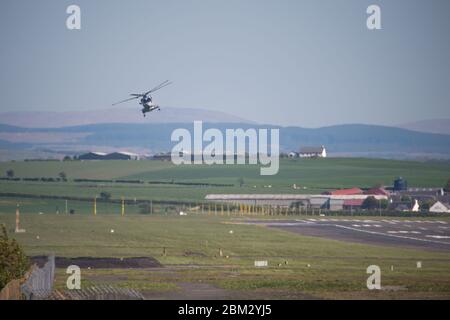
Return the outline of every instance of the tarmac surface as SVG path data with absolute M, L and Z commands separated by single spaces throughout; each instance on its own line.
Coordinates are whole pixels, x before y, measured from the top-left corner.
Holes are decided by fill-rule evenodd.
M 302 219 L 292 220 L 274 220 L 244 221 L 245 224 L 253 224 L 264 225 L 268 227 L 277 228 L 307 236 L 312 236 L 344 241 L 378 245 L 406 247 L 431 250 L 450 251 L 450 225 L 448 221 L 440 220 L 406 219 L 368 219 L 344 218 L 336 219 L 325 217 L 321 218 Z

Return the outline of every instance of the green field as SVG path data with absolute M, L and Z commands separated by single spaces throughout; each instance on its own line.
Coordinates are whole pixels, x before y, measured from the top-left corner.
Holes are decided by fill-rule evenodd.
M 65 215 L 65 200 L 2 196 L 0 200 L 0 223 L 5 223 L 13 236 L 22 244 L 29 255 L 55 254 L 70 257 L 154 257 L 165 266 L 158 269 L 94 269 L 81 271 L 84 285 L 97 284 L 109 284 L 140 289 L 150 298 L 188 298 L 192 292 L 216 293 L 219 298 L 255 299 L 354 298 L 450 298 L 450 253 L 367 245 L 302 236 L 284 231 L 256 226 L 234 224 L 236 217 L 200 215 L 198 210 L 181 207 L 169 212 L 157 208 L 154 215 L 139 214 L 139 207 L 127 204 L 125 217 L 120 216 L 120 203 L 97 203 L 97 216 L 92 215 L 93 202 L 69 200 L 68 207 L 75 210 L 75 215 Z M 259 176 L 259 166 L 175 166 L 167 162 L 149 161 L 37 162 L 0 162 L 0 174 L 12 169 L 18 178 L 55 177 L 63 170 L 67 175 L 69 182 L 0 181 L 0 193 L 5 193 L 92 198 L 102 192 L 110 192 L 113 198 L 199 202 L 209 193 L 314 193 L 333 188 L 357 187 L 370 187 L 379 184 L 391 185 L 395 177 L 402 176 L 408 180 L 410 186 L 443 187 L 450 176 L 450 164 L 446 163 L 358 159 L 320 159 L 281 160 L 280 173 L 275 176 Z M 382 268 L 382 285 L 387 289 L 375 292 L 366 289 L 366 268 L 374 263 Z M 78 182 L 72 180 L 81 179 L 144 179 L 144 184 L 118 183 Z M 25 234 L 14 234 L 15 209 L 19 202 L 21 213 L 21 227 L 27 229 Z M 176 182 L 229 184 L 233 186 L 197 186 L 181 185 Z M 57 270 L 57 287 L 63 288 L 66 280 L 65 270 Z M 253 266 L 255 260 L 269 260 L 269 268 L 258 269 Z M 181 209 L 188 211 L 190 216 L 178 216 L 173 213 Z M 422 261 L 423 269 L 416 269 L 416 261 Z M 149 182 L 175 182 L 172 184 L 149 184 Z M 244 186 L 239 186 L 238 178 L 244 178 Z M 223 251 L 223 257 L 218 256 L 220 247 Z M 294 183 L 302 189 L 292 189 Z
M 90 161 L 56 162 L 0 162 L 0 176 L 10 169 L 14 171 L 16 177 L 26 178 L 41 177 L 57 177 L 58 173 L 66 172 L 69 182 L 22 182 L 0 181 L 0 193 L 18 193 L 65 196 L 93 197 L 104 191 L 111 193 L 112 197 L 117 198 L 176 201 L 201 201 L 208 193 L 317 193 L 330 189 L 352 187 L 371 187 L 378 184 L 391 185 L 396 177 L 401 176 L 408 180 L 409 186 L 424 187 L 443 187 L 450 176 L 450 163 L 445 163 L 343 158 L 311 159 L 281 160 L 279 173 L 274 176 L 261 176 L 257 165 L 190 165 L 176 166 L 168 162 L 150 161 Z M 71 180 L 80 178 L 89 179 L 136 179 L 155 182 L 174 182 L 174 184 L 153 184 L 99 183 L 76 183 Z M 233 186 L 190 186 L 175 184 L 178 182 L 221 184 L 230 184 Z M 239 178 L 243 179 L 243 187 L 239 186 Z M 297 185 L 299 189 L 292 189 L 293 184 Z
M 94 216 L 82 215 L 28 215 L 23 217 L 22 226 L 28 232 L 14 235 L 30 256 L 53 253 L 60 256 L 78 257 L 82 256 L 121 257 L 153 256 L 165 266 L 161 269 L 121 270 L 92 269 L 82 271 L 84 285 L 101 284 L 110 284 L 141 289 L 152 297 L 171 297 L 179 294 L 183 285 L 207 285 L 234 298 L 275 298 L 298 299 L 307 297 L 316 298 L 450 298 L 449 253 L 426 251 L 356 244 L 303 236 L 283 231 L 256 226 L 234 224 L 230 217 L 206 217 L 193 215 L 188 217 L 131 215 L 124 217 L 113 215 Z M 375 292 L 366 289 L 366 268 L 371 264 L 379 265 L 382 270 L 382 285 L 389 289 Z M 0 220 L 12 231 L 14 224 L 14 215 L 0 213 Z M 66 277 L 64 270 L 58 270 L 57 287 L 63 288 Z M 270 267 L 260 269 L 253 267 L 254 260 L 268 260 Z M 424 267 L 420 270 L 416 268 L 416 261 L 422 261 Z M 223 256 L 219 257 L 219 248 L 223 249 Z M 162 254 L 166 247 L 166 257 Z

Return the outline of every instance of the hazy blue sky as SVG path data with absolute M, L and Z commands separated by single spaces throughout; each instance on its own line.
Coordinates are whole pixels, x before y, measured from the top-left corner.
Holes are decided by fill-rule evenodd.
M 2 0 L 0 6 L 0 105 L 1 111 L 22 110 L 51 110 L 102 109 L 136 91 L 143 91 L 168 78 L 175 83 L 154 96 L 161 105 L 181 107 L 195 107 L 223 111 L 259 122 L 303 126 L 320 126 L 343 123 L 395 124 L 407 121 L 431 118 L 450 118 L 450 0 L 399 0 L 391 1 L 369 0 L 216 0 L 102 1 L 98 0 L 48 1 Z M 366 7 L 371 4 L 381 5 L 383 30 L 369 31 L 366 27 Z M 79 4 L 82 14 L 82 31 L 66 30 L 66 7 L 71 4 Z

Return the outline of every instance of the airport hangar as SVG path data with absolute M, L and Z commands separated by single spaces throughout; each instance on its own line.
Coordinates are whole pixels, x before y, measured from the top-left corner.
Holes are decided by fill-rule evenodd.
M 205 200 L 218 203 L 228 203 L 236 205 L 242 204 L 247 205 L 263 206 L 282 207 L 290 207 L 295 206 L 319 209 L 342 210 L 346 208 L 361 206 L 365 199 L 370 196 L 378 200 L 388 200 L 388 195 L 372 195 L 368 194 L 346 195 L 306 194 L 210 194 L 205 197 Z

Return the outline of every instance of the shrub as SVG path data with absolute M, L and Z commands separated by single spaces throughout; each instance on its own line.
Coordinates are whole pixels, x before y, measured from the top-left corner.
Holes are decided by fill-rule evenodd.
M 24 276 L 30 265 L 29 261 L 27 257 L 15 239 L 9 239 L 7 233 L 6 228 L 3 223 L 0 227 L 0 290 L 9 282 L 14 279 L 18 279 Z
M 108 192 L 101 192 L 100 195 L 100 199 L 104 201 L 107 201 L 111 199 L 111 194 Z

